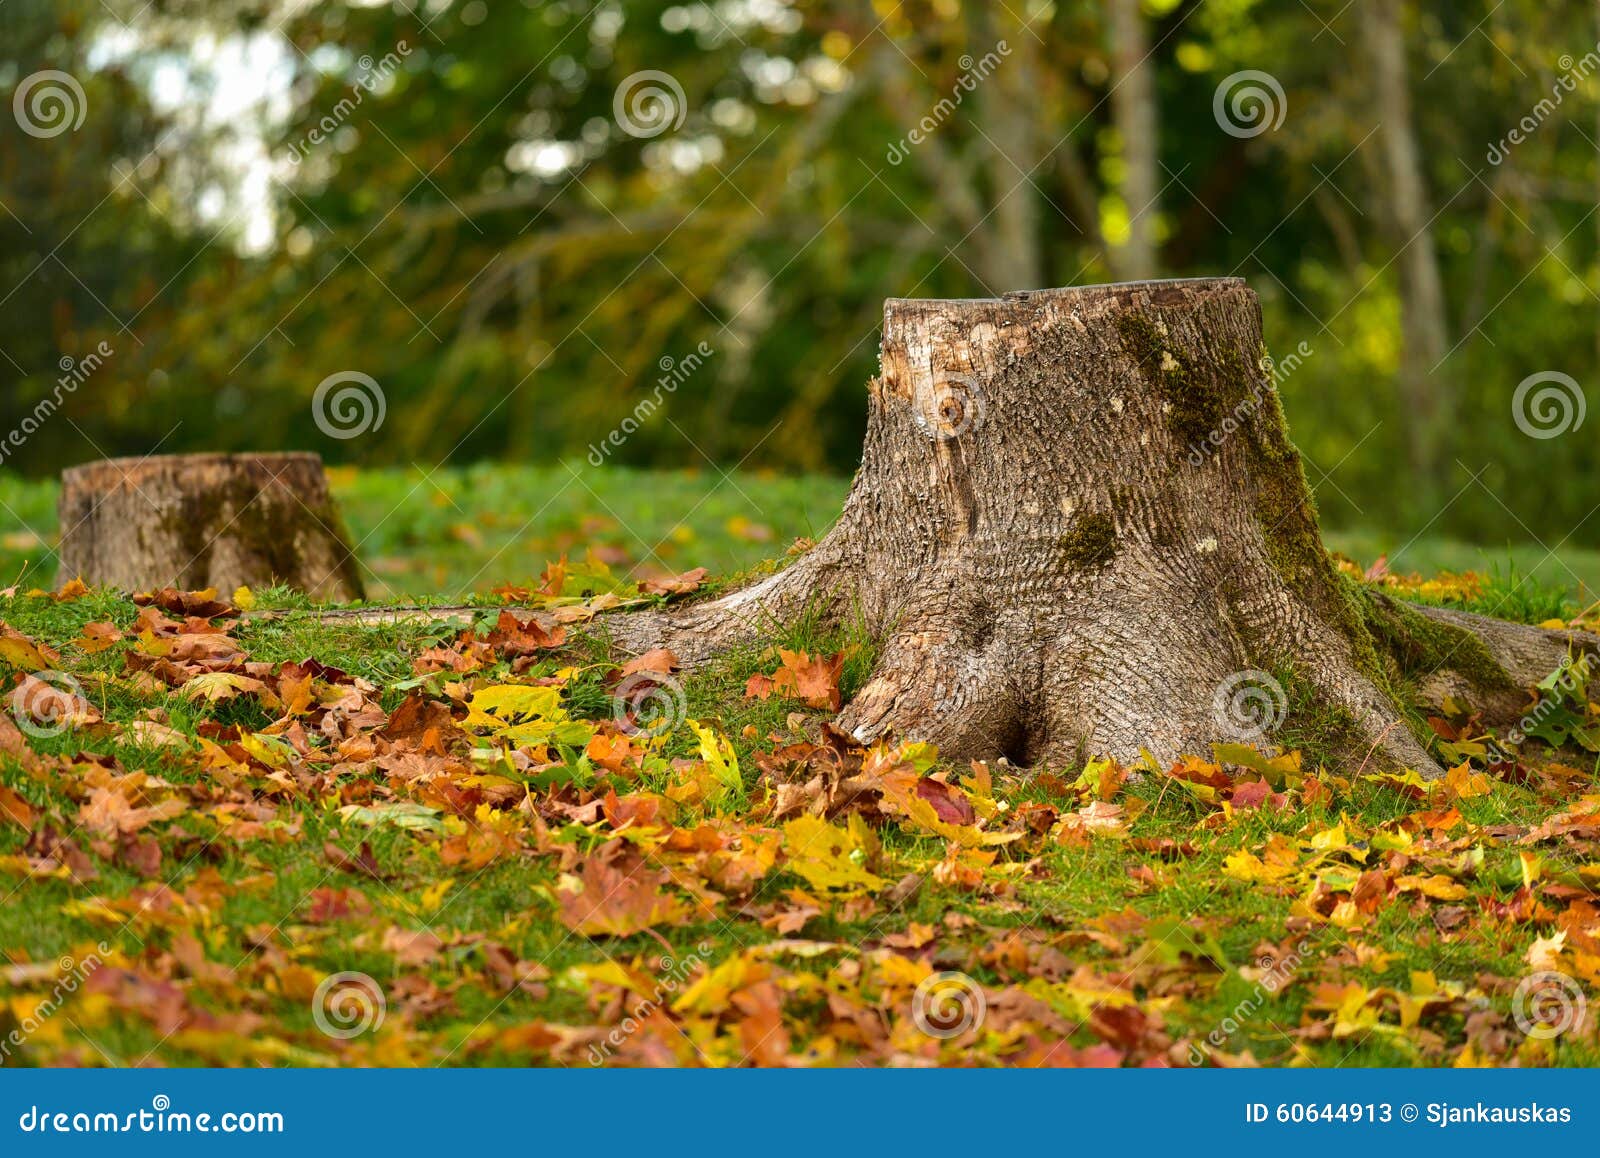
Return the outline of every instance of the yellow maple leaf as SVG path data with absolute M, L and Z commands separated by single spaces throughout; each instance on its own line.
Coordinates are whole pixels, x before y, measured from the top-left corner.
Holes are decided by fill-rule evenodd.
M 1429 876 L 1409 875 L 1398 877 L 1394 882 L 1397 890 L 1403 892 L 1419 892 L 1428 897 L 1441 900 L 1459 900 L 1469 896 L 1469 890 L 1444 874 L 1434 874 Z
M 671 1008 L 676 1013 L 718 1014 L 727 1009 L 734 993 L 769 976 L 773 966 L 746 953 L 734 954 L 705 972 L 672 1002 Z
M 1292 876 L 1299 871 L 1299 851 L 1281 834 L 1273 834 L 1264 849 L 1264 858 L 1243 850 L 1228 856 L 1224 863 L 1224 875 L 1247 882 L 1277 883 Z
M 296 753 L 286 742 L 277 738 L 254 733 L 242 732 L 237 741 L 238 745 L 250 756 L 269 768 L 283 768 Z
M 719 801 L 737 801 L 743 798 L 744 787 L 737 757 L 729 740 L 719 734 L 713 729 L 694 720 L 688 720 L 689 726 L 699 739 L 699 756 L 712 773 L 723 791 L 719 795 Z
M 1473 772 L 1469 763 L 1464 762 L 1448 770 L 1440 785 L 1439 793 L 1445 800 L 1462 799 L 1485 795 L 1492 791 L 1492 784 L 1488 776 L 1480 772 Z
M 1329 923 L 1338 928 L 1349 930 L 1359 929 L 1367 923 L 1367 916 L 1362 913 L 1354 902 L 1347 900 L 1337 903 L 1329 916 Z
M 52 669 L 59 665 L 60 658 L 27 637 L 0 624 L 4 634 L 0 634 L 0 662 L 30 672 Z
M 528 745 L 553 743 L 574 746 L 586 745 L 594 732 L 587 723 L 572 720 L 561 702 L 561 689 L 547 686 L 506 684 L 483 687 L 474 692 L 468 703 L 469 713 L 461 726 L 468 729 L 484 730 L 518 745 Z
M 867 850 L 860 834 L 833 825 L 816 817 L 806 816 L 787 822 L 783 827 L 785 852 L 789 858 L 788 867 L 806 880 L 813 888 L 840 893 L 857 893 L 882 887 L 888 883 L 865 868 Z

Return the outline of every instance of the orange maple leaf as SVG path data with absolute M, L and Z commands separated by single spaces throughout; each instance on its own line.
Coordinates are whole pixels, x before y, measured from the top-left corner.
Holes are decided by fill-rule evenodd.
M 646 868 L 637 853 L 625 847 L 607 855 L 608 850 L 621 844 L 615 841 L 585 861 L 573 883 L 578 887 L 559 893 L 560 921 L 572 931 L 591 936 L 625 937 L 662 925 L 683 924 L 691 912 L 683 901 L 662 889 L 667 874 Z
M 780 649 L 781 666 L 769 676 L 757 673 L 747 681 L 746 697 L 765 700 L 775 693 L 798 699 L 813 708 L 826 708 L 837 711 L 842 703 L 838 684 L 845 656 L 844 651 L 828 656 L 812 656 L 806 652 Z

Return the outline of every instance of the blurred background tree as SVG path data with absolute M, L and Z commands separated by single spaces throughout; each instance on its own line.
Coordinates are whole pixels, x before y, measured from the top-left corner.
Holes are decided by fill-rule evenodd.
M 88 109 L 82 127 L 43 138 L 0 116 L 0 399 L 7 429 L 52 391 L 64 364 L 105 339 L 116 352 L 1 469 L 47 474 L 100 453 L 298 447 L 365 464 L 598 457 L 632 465 L 706 463 L 847 474 L 856 464 L 884 297 L 992 295 L 1014 289 L 1157 276 L 1240 274 L 1260 293 L 1274 352 L 1308 351 L 1279 386 L 1328 522 L 1493 542 L 1547 537 L 1599 544 L 1592 427 L 1535 440 L 1512 421 L 1515 388 L 1538 371 L 1600 381 L 1596 10 L 1531 0 L 819 0 L 603 1 L 9 0 L 0 8 L 0 90 L 8 104 L 41 69 L 71 74 Z M 317 384 L 341 370 L 371 375 L 387 402 L 380 434 L 341 441 L 310 420 Z M 662 403 L 618 449 L 603 441 L 639 403 Z

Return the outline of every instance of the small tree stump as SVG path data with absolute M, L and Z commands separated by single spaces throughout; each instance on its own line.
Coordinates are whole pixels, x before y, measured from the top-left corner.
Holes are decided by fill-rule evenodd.
M 321 600 L 345 601 L 362 597 L 362 584 L 341 518 L 331 497 L 320 456 L 310 453 L 202 454 L 109 459 L 73 467 L 63 472 L 58 510 L 60 522 L 59 573 L 62 583 L 76 577 L 90 584 L 139 591 L 168 586 L 189 590 L 213 587 L 225 596 L 241 585 L 261 587 L 283 582 Z

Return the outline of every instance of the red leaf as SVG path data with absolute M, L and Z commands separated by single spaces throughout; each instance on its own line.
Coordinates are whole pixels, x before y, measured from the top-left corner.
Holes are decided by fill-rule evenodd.
M 948 785 L 934 779 L 923 777 L 918 780 L 915 787 L 916 794 L 932 806 L 941 821 L 967 827 L 976 823 L 976 814 L 969 800 L 962 794 Z
M 1244 781 L 1235 785 L 1231 798 L 1231 803 L 1235 809 L 1251 809 L 1261 807 L 1267 800 L 1271 793 L 1270 785 L 1264 778 L 1257 781 Z

